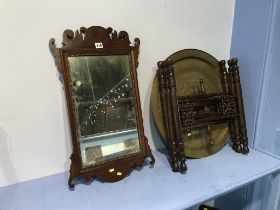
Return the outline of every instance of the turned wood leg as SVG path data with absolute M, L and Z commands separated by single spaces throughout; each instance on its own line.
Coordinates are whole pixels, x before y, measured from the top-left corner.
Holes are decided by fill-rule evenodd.
M 235 141 L 234 139 L 235 143 L 235 150 L 237 153 L 241 153 L 242 151 L 241 143 L 240 140 L 240 136 L 238 124 L 238 121 L 235 117 L 234 122 L 234 130 L 235 134 L 234 132 Z
M 232 94 L 233 89 L 232 88 L 231 74 L 227 71 L 226 65 L 226 61 L 225 60 L 221 60 L 219 63 L 220 68 L 220 72 L 222 76 L 221 79 L 222 86 L 223 90 L 224 93 L 228 93 Z M 233 122 L 232 120 L 228 120 L 228 125 L 230 133 L 232 145 L 232 147 L 235 151 L 236 147 L 236 144 L 234 140 L 235 138 L 234 133 Z M 230 67 L 231 69 L 231 66 Z
M 172 117 L 170 99 L 171 101 L 170 96 L 168 73 L 166 66 L 164 62 L 161 61 L 157 63 L 159 69 L 158 70 L 158 78 L 160 95 L 162 112 L 164 124 L 166 135 L 166 139 L 168 147 L 168 150 L 170 158 L 170 163 L 172 170 L 172 171 L 176 172 L 179 171 L 177 154 L 177 150 L 176 143 L 174 137 L 174 132 L 172 122 Z
M 172 147 L 172 151 L 170 152 L 171 156 L 171 167 L 173 172 L 178 172 L 179 170 L 178 161 L 176 147 L 176 143 L 174 142 L 172 142 L 172 146 L 170 147 Z
M 182 139 L 183 139 L 183 135 L 181 125 L 179 114 L 178 104 L 177 97 L 176 88 L 176 84 L 174 70 L 172 66 L 172 61 L 173 60 L 169 59 L 166 61 L 167 69 L 167 73 L 168 83 L 170 98 L 170 106 L 172 115 L 171 116 L 172 119 L 171 124 L 174 130 L 174 136 L 175 140 L 174 141 L 177 148 L 178 156 L 180 164 L 180 171 L 183 173 L 187 170 L 185 154 L 184 153 L 184 147 Z
M 182 141 L 180 141 L 179 145 L 178 143 L 179 151 L 179 159 L 181 163 L 180 166 L 180 171 L 183 173 L 185 173 L 187 170 L 186 160 L 184 152 L 184 146 Z
M 242 90 L 240 80 L 239 72 L 239 68 L 237 64 L 238 62 L 237 58 L 234 58 L 230 60 L 230 62 L 232 69 L 232 75 L 234 83 L 235 92 L 237 97 L 238 113 L 239 113 L 238 124 L 240 130 L 241 142 L 243 147 L 242 149 L 242 153 L 245 154 L 249 152 L 248 144 L 248 140 L 246 127 L 246 123 L 244 110 L 243 101 Z
M 243 154 L 245 154 L 249 153 L 248 140 L 247 133 L 246 129 L 242 128 L 244 129 L 241 129 L 241 133 L 242 139 L 241 141 L 243 146 L 242 151 Z

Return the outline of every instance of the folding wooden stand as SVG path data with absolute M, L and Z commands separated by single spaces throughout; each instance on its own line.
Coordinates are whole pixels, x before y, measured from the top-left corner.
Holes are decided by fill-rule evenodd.
M 221 123 L 227 122 L 229 126 L 230 134 L 233 144 L 232 148 L 237 152 L 245 154 L 249 152 L 246 126 L 243 103 L 242 92 L 240 82 L 239 71 L 236 58 L 235 58 L 228 61 L 229 69 L 225 67 L 226 62 L 223 60 L 219 62 L 220 66 L 221 81 L 224 92 L 208 93 L 207 94 L 203 79 L 200 80 L 200 94 L 189 96 L 176 96 L 176 82 L 171 60 L 162 61 L 158 62 L 158 76 L 160 96 L 167 141 L 171 162 L 171 167 L 174 172 L 180 171 L 183 173 L 187 170 L 185 154 L 184 155 L 183 133 L 196 129 L 206 129 L 208 138 L 208 145 L 209 147 L 213 146 L 215 139 L 212 138 L 211 131 L 211 125 Z

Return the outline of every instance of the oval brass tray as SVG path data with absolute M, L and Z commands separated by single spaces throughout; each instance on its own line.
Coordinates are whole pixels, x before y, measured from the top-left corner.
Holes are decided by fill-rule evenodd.
M 194 49 L 186 49 L 177 52 L 168 57 L 172 59 L 175 74 L 177 95 L 180 96 L 185 96 L 197 94 L 200 89 L 200 79 L 204 79 L 204 85 L 207 93 L 216 92 L 222 92 L 222 88 L 219 71 L 219 63 L 217 59 L 205 52 Z M 227 141 L 229 134 L 227 123 L 222 123 L 224 124 L 211 125 L 212 135 L 214 140 L 214 144 L 211 148 L 208 143 L 208 139 L 206 129 L 194 130 L 189 133 L 183 133 L 183 139 L 186 157 L 197 158 L 206 157 L 215 153 L 221 149 Z M 166 140 L 162 115 L 159 91 L 158 88 L 158 80 L 157 73 L 153 81 L 151 97 L 151 110 L 157 128 L 163 140 Z

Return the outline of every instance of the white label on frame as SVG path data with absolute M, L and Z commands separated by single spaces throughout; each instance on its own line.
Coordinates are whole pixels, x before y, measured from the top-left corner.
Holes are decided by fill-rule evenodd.
M 95 43 L 95 47 L 98 48 L 103 48 L 103 44 L 101 42 L 99 43 Z

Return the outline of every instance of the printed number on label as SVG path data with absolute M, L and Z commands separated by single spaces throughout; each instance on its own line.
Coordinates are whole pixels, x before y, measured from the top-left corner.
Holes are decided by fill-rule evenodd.
M 95 47 L 98 48 L 103 48 L 103 44 L 101 43 L 95 43 Z

